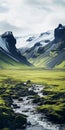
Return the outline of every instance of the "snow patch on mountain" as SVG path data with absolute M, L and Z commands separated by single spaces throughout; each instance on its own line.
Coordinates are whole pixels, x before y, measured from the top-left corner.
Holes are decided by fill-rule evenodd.
M 16 47 L 19 48 L 26 48 L 24 47 L 29 48 L 30 48 L 36 44 L 38 42 L 39 42 L 44 46 L 54 39 L 54 31 L 50 31 L 46 32 L 39 34 L 26 36 L 17 38 L 17 42 Z

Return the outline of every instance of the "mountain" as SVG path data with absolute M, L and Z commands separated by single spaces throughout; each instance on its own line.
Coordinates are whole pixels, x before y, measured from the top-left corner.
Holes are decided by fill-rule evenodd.
M 60 23 L 58 27 L 53 30 L 55 31 L 50 31 L 35 35 L 31 35 L 24 37 L 19 37 L 15 38 L 13 35 L 13 33 L 9 31 L 4 33 L 5 34 L 0 35 L 0 68 L 8 67 L 9 65 L 9 67 L 22 66 L 20 67 L 25 66 L 30 66 L 32 64 L 37 67 L 52 68 L 65 68 L 65 26 L 64 26 L 61 24 Z M 22 47 L 17 49 L 17 45 L 18 44 Z
M 64 26 L 61 24 L 60 23 L 58 27 L 54 29 L 54 31 L 43 33 L 36 38 L 32 39 L 32 41 L 29 41 L 28 45 L 29 43 L 29 45 L 32 44 L 29 48 L 28 46 L 26 50 L 24 47 L 24 52 L 20 52 L 26 57 L 28 61 L 34 65 L 34 66 L 39 67 L 49 68 L 60 67 L 62 68 L 63 67 L 64 69 L 65 65 L 65 26 Z M 22 50 L 23 49 L 19 50 L 22 51 Z
M 16 40 L 13 35 L 12 32 L 8 31 L 8 32 L 3 33 L 5 34 L 0 35 L 0 68 L 7 66 L 11 66 L 22 65 L 31 65 L 26 59 L 25 57 L 21 55 L 20 51 L 16 48 Z
M 44 46 L 48 44 L 50 40 L 51 42 L 54 38 L 54 36 L 53 31 L 49 31 L 47 32 L 39 34 L 31 35 L 30 35 L 22 37 L 18 37 L 16 38 L 17 40 L 17 45 L 15 45 L 19 48 L 18 49 L 20 49 L 21 53 L 23 53 L 27 50 L 32 47 L 37 43 L 39 43 L 43 45 Z M 19 46 L 20 46 L 21 47 L 19 47 Z

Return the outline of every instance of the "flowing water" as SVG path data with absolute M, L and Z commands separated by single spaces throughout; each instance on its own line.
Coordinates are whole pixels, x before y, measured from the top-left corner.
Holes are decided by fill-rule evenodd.
M 17 104 L 20 108 L 16 108 L 15 110 L 14 108 L 12 109 L 16 112 L 14 113 L 21 113 L 27 115 L 27 119 L 29 123 L 29 125 L 24 129 L 27 130 L 65 130 L 65 126 L 63 126 L 55 125 L 51 123 L 46 120 L 43 114 L 37 113 L 36 109 L 35 109 L 37 105 L 32 103 L 33 98 L 32 100 L 31 96 L 26 96 L 21 98 L 23 98 L 23 101 L 13 100 L 13 104 Z M 41 98 L 43 96 L 42 89 L 43 91 L 43 86 L 39 85 L 35 86 L 34 88 L 34 92 L 38 93 L 38 94 Z M 29 90 L 32 90 L 33 88 L 29 88 Z M 24 130 L 23 128 L 22 130 Z

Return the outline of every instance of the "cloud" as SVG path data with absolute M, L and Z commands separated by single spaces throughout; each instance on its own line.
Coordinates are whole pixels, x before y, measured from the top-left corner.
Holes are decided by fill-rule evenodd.
M 8 11 L 8 9 L 6 7 L 0 6 L 0 13 L 3 13 Z
M 23 32 L 28 33 L 26 32 L 31 33 L 37 33 L 48 30 L 48 29 L 52 29 L 56 27 L 59 23 L 65 24 L 65 19 L 64 15 L 65 9 L 65 0 L 60 0 L 62 1 L 58 0 L 10 0 L 12 1 L 7 0 L 4 0 L 0 1 L 0 28 L 1 26 L 0 32 L 11 29 L 15 32 L 13 33 L 19 33 L 19 30 L 21 34 Z M 2 21 L 4 21 L 4 24 L 2 24 Z

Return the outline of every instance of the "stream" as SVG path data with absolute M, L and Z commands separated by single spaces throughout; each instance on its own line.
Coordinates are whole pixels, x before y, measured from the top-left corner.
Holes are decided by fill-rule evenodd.
M 15 109 L 12 104 L 12 107 L 15 113 L 18 113 L 25 114 L 27 117 L 28 124 L 26 128 L 21 130 L 65 130 L 65 126 L 63 126 L 55 125 L 50 122 L 48 122 L 43 114 L 37 112 L 36 109 L 37 104 L 33 103 L 32 102 L 33 98 L 32 100 L 32 96 L 26 96 L 21 98 L 24 100 L 20 101 L 16 99 L 13 99 L 13 104 L 15 104 L 20 107 Z M 43 95 L 42 91 L 44 87 L 45 86 L 39 85 L 35 85 L 34 89 L 32 88 L 34 87 L 30 87 L 29 90 L 34 90 L 34 93 L 35 92 L 41 97 L 45 96 Z

